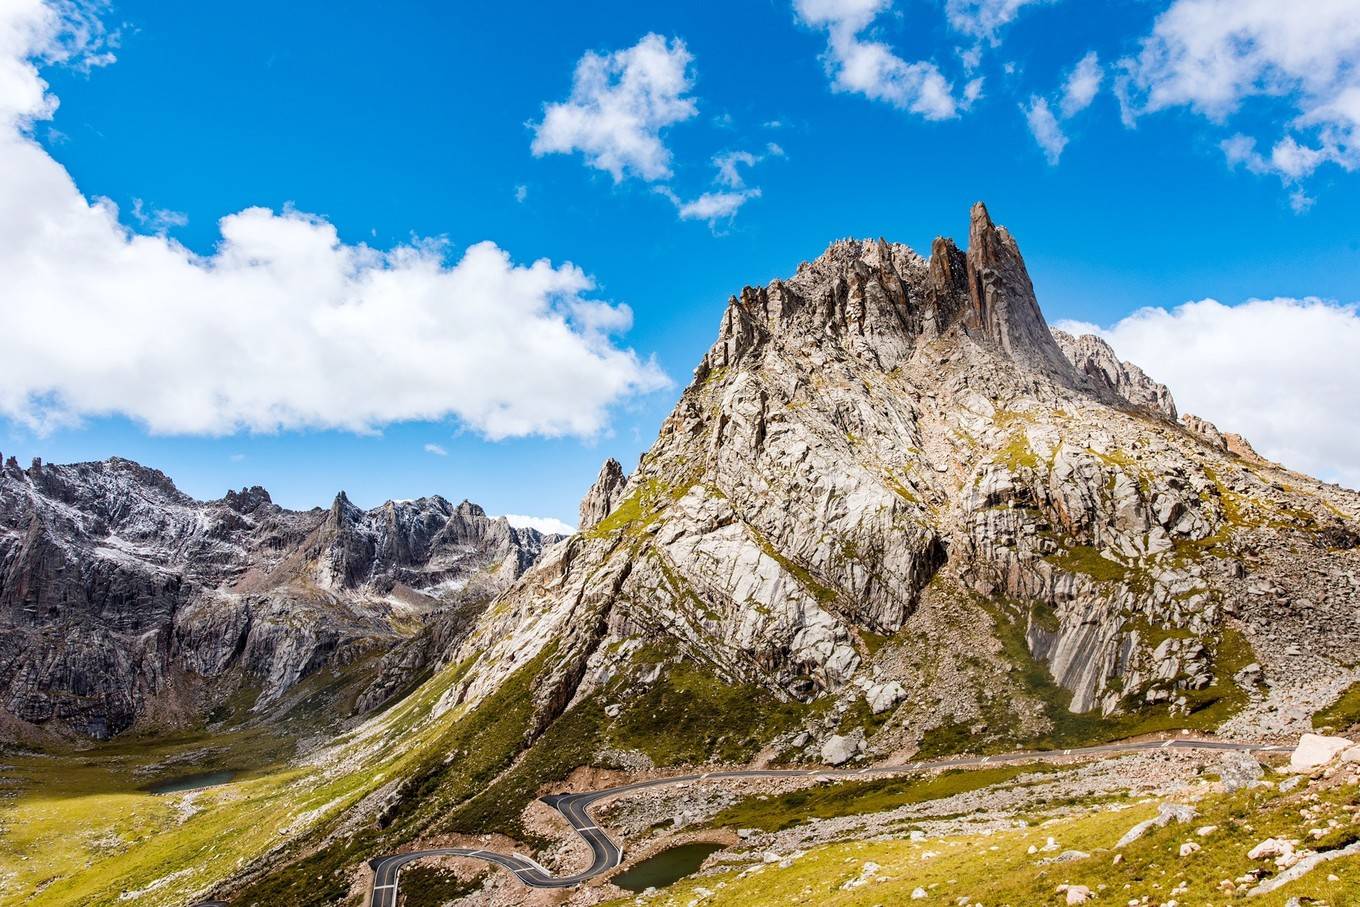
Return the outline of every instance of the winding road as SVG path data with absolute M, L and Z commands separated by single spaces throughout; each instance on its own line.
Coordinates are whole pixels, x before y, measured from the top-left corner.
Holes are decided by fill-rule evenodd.
M 1187 738 L 1172 738 L 1165 740 L 1136 741 L 1062 750 L 1014 752 L 990 756 L 956 758 L 852 769 L 758 769 L 718 771 L 645 780 L 591 792 L 556 794 L 540 798 L 558 811 L 592 850 L 592 862 L 588 868 L 570 875 L 555 875 L 525 855 L 466 848 L 443 848 L 414 851 L 370 860 L 374 872 L 369 907 L 397 907 L 400 872 L 405 866 L 422 858 L 457 856 L 483 860 L 505 868 L 526 886 L 537 888 L 566 888 L 575 886 L 621 865 L 624 852 L 591 818 L 587 809 L 598 801 L 642 789 L 680 784 L 741 778 L 780 778 L 809 777 L 847 779 L 904 774 L 934 769 L 971 768 L 1022 761 L 1054 762 L 1065 759 L 1163 749 L 1288 753 L 1294 748 L 1251 743 Z

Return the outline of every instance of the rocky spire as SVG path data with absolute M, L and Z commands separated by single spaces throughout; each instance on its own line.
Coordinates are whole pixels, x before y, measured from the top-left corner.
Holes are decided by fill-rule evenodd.
M 1017 243 L 1006 228 L 994 225 L 984 204 L 980 200 L 972 207 L 968 250 L 966 254 L 969 309 L 963 320 L 971 333 L 989 339 L 1019 363 L 1046 373 L 1072 386 L 1078 383 L 1072 366 L 1057 345 L 1041 311 Z
M 222 501 L 230 508 L 240 513 L 250 513 L 262 505 L 273 502 L 271 497 L 266 489 L 258 485 L 244 487 L 238 492 L 234 490 L 228 490 Z
M 618 504 L 627 481 L 620 463 L 612 457 L 604 461 L 598 477 L 581 502 L 579 510 L 579 530 L 584 531 L 593 527 L 609 513 Z

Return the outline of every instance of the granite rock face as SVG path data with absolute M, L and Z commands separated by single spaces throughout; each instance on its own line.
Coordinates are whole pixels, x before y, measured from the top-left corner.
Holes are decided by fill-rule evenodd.
M 609 457 L 602 466 L 599 476 L 582 500 L 579 510 L 579 530 L 584 531 L 593 528 L 598 522 L 610 513 L 621 499 L 621 492 L 628 481 L 618 460 Z
M 1176 407 L 1170 391 L 1165 385 L 1151 379 L 1136 364 L 1119 360 L 1114 351 L 1106 341 L 1094 335 L 1074 336 L 1056 329 L 1053 334 L 1061 350 L 1076 370 L 1129 404 L 1163 416 L 1173 422 L 1178 420 Z
M 0 722 L 6 734 L 23 735 L 25 727 L 104 738 L 144 720 L 170 726 L 206 712 L 240 689 L 258 690 L 254 706 L 263 711 L 301 680 L 325 666 L 342 666 L 362 652 L 398 645 L 432 614 L 469 600 L 486 601 L 505 588 L 538 558 L 547 540 L 533 530 L 516 529 L 467 502 L 456 507 L 438 496 L 360 511 L 341 492 L 330 509 L 296 512 L 280 508 L 260 486 L 230 492 L 219 501 L 201 502 L 182 494 L 164 474 L 123 459 L 59 466 L 35 463 L 25 471 L 11 457 L 0 470 Z
M 1351 535 L 1360 521 L 1360 495 L 1247 458 L 1175 423 L 1171 394 L 1094 338 L 1054 337 L 1038 306 L 1017 243 L 980 205 L 973 208 L 968 251 L 937 238 L 929 259 L 888 241 L 838 241 L 788 279 L 745 289 L 729 301 L 715 342 L 653 444 L 600 519 L 602 488 L 618 484 L 608 467 L 582 507 L 582 532 L 555 549 L 515 584 L 459 646 L 458 657 L 480 657 L 453 697 L 475 701 L 532 654 L 553 643 L 552 668 L 535 692 L 542 725 L 575 700 L 628 671 L 631 651 L 666 647 L 729 680 L 758 684 L 783 697 L 807 701 L 829 692 L 842 710 L 857 698 L 890 716 L 868 747 L 900 745 L 934 728 L 957 725 L 977 739 L 1001 725 L 1043 733 L 1045 708 L 1002 639 L 1017 635 L 1077 712 L 1179 714 L 1226 695 L 1247 699 L 1246 721 L 1328 695 L 1355 674 L 1349 654 L 1360 641 L 1360 598 Z M 1234 678 L 1243 659 L 1258 662 L 1251 680 Z

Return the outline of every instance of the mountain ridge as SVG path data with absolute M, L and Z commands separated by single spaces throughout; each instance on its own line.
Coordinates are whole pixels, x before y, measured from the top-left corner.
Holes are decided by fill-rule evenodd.
M 201 502 L 181 492 L 163 472 L 120 458 L 58 466 L 37 461 L 24 471 L 11 456 L 0 470 L 0 606 L 7 628 L 0 662 L 9 668 L 1 700 L 16 736 L 46 727 L 101 738 L 123 731 L 142 717 L 177 726 L 221 702 L 242 686 L 260 685 L 254 704 L 263 710 L 322 666 L 342 667 L 362 652 L 399 643 L 412 633 L 408 626 L 452 604 L 489 599 L 521 573 L 553 538 L 491 518 L 469 501 L 456 506 L 437 496 L 360 510 L 340 491 L 330 507 L 297 512 L 278 507 L 260 485 L 229 491 L 220 499 Z M 229 690 L 187 681 L 222 677 Z M 362 699 L 370 708 L 380 701 L 372 690 Z M 181 702 L 179 687 L 193 688 Z

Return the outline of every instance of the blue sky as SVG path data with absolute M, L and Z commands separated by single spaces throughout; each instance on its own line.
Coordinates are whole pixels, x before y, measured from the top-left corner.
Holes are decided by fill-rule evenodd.
M 573 263 L 594 285 L 562 276 L 552 292 L 610 304 L 590 316 L 562 301 L 574 365 L 537 366 L 543 348 L 507 341 L 504 355 L 440 391 L 458 397 L 524 376 L 523 396 L 545 387 L 592 402 L 566 422 L 495 399 L 507 422 L 414 392 L 402 378 L 401 336 L 318 368 L 317 395 L 341 369 L 372 375 L 381 393 L 346 377 L 334 400 L 271 400 L 290 373 L 269 374 L 237 405 L 219 418 L 159 418 L 163 389 L 251 343 L 248 324 L 216 353 L 210 344 L 169 374 L 156 368 L 155 332 L 131 327 L 161 310 L 131 306 L 82 343 L 123 370 L 146 373 L 145 406 L 114 406 L 74 379 L 83 366 L 42 347 L 87 325 L 81 316 L 37 318 L 64 299 L 35 279 L 0 306 L 14 333 L 0 378 L 0 452 L 58 462 L 121 455 L 161 468 L 199 498 L 257 482 L 290 507 L 325 505 L 339 488 L 363 505 L 429 493 L 479 501 L 491 511 L 575 519 L 575 505 L 606 455 L 635 464 L 713 337 L 728 295 L 786 274 L 840 236 L 884 236 L 925 251 L 937 233 L 964 238 L 969 203 L 980 198 L 1019 237 L 1047 317 L 1103 326 L 1120 351 L 1221 422 L 1295 465 L 1355 484 L 1360 438 L 1348 429 L 1319 429 L 1315 415 L 1263 421 L 1258 412 L 1318 397 L 1329 407 L 1353 405 L 1354 300 L 1360 299 L 1360 188 L 1349 96 L 1360 40 L 1337 29 L 1292 34 L 1266 11 L 1223 25 L 1210 0 L 949 0 L 753 0 L 733 3 L 419 4 L 237 2 L 231 8 L 129 1 L 88 10 L 77 41 L 31 0 L 15 0 L 43 23 L 21 51 L 60 102 L 54 113 L 12 101 L 17 134 L 67 171 L 84 199 L 109 198 L 126 230 L 183 244 L 184 255 L 213 256 L 224 239 L 219 218 L 258 206 L 333 225 L 341 244 L 385 251 L 440 237 L 447 268 L 473 244 L 490 241 L 516 265 Z M 608 56 L 639 47 L 649 34 L 684 85 L 659 88 L 673 121 L 640 132 L 654 141 L 652 156 L 600 163 L 617 137 L 599 124 L 544 137 L 546 105 L 584 104 L 590 93 L 573 95 L 573 73 L 584 54 L 598 53 L 607 84 L 636 59 Z M 1165 63 L 1199 28 L 1256 41 L 1210 97 Z M 1074 67 L 1092 52 L 1101 78 L 1092 96 L 1063 103 Z M 1041 98 L 1067 141 L 1054 160 L 1031 130 Z M 213 297 L 217 319 L 250 313 L 248 279 Z M 731 216 L 682 218 L 706 192 L 710 201 L 751 192 Z M 153 278 L 136 269 L 98 277 L 127 284 L 103 306 L 116 308 Z M 576 393 L 593 355 L 609 359 L 613 384 Z M 748 152 L 740 186 L 722 183 L 713 158 Z M 430 312 L 487 289 L 485 281 L 448 285 Z M 54 260 L 82 266 L 60 233 L 44 239 Z M 349 393 L 364 411 L 363 425 L 338 425 Z M 423 360 L 410 379 L 428 385 L 441 363 Z M 1343 21 L 1360 19 L 1356 3 L 1326 1 Z M 1312 70 L 1334 68 L 1330 83 L 1297 72 L 1301 53 Z M 1165 309 L 1162 319 L 1124 320 L 1143 306 Z M 1177 310 L 1210 297 L 1224 309 Z M 929 96 L 934 76 L 947 86 L 947 99 Z M 1286 155 L 1285 136 L 1312 155 Z M 452 336 L 446 363 L 466 355 Z

